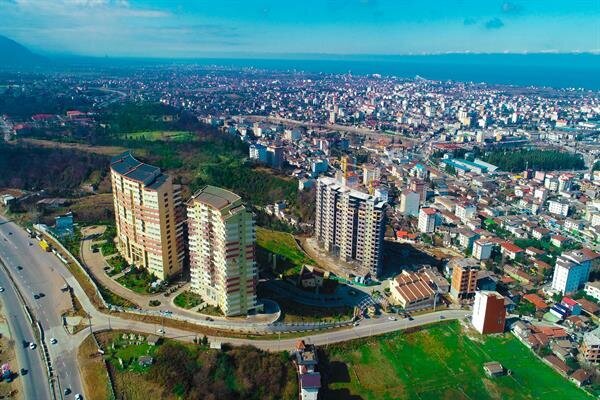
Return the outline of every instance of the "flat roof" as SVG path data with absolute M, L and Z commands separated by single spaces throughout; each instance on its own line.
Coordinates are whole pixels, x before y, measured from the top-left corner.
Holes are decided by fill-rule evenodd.
M 119 155 L 113 157 L 110 164 L 112 170 L 130 179 L 144 183 L 146 186 L 156 182 L 157 178 L 162 176 L 162 180 L 153 186 L 158 187 L 166 180 L 166 176 L 162 174 L 160 168 L 141 162 L 135 158 L 133 156 L 129 150 Z
M 216 208 L 220 210 L 242 199 L 241 197 L 234 193 L 225 189 L 213 186 L 208 185 L 198 191 L 194 194 L 190 200 L 190 203 L 197 201 L 210 206 Z

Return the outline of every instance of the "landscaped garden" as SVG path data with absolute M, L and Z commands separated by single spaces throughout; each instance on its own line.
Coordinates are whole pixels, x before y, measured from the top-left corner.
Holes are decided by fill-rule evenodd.
M 186 309 L 191 309 L 198 306 L 202 303 L 202 299 L 200 295 L 193 293 L 189 291 L 184 291 L 179 294 L 175 297 L 173 301 L 176 306 Z
M 116 280 L 125 287 L 135 292 L 142 294 L 146 294 L 153 293 L 154 291 L 151 286 L 152 282 L 154 282 L 157 278 L 153 275 L 148 272 L 144 269 L 139 269 L 134 267 L 128 272 L 123 275 Z
M 323 398 L 330 399 L 475 399 L 567 399 L 573 400 L 590 398 L 587 394 L 542 362 L 511 334 L 482 336 L 471 332 L 467 335 L 458 321 L 442 323 L 408 334 L 400 332 L 328 346 L 324 349 L 325 354 L 321 368 L 324 378 Z M 490 361 L 497 361 L 512 373 L 496 378 L 488 378 L 483 371 L 483 364 Z

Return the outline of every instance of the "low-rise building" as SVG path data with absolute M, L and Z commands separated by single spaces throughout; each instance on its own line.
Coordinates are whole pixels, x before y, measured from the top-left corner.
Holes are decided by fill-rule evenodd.
M 431 287 L 427 281 L 421 278 L 418 274 L 404 270 L 391 283 L 391 291 L 392 297 L 396 303 L 406 310 L 412 310 L 432 307 L 435 301 L 436 291 Z

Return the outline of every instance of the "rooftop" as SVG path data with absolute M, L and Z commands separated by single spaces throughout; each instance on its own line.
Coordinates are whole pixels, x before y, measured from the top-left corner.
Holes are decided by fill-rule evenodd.
M 110 164 L 113 171 L 128 178 L 142 183 L 145 185 L 152 185 L 152 187 L 159 187 L 166 179 L 166 175 L 162 174 L 160 168 L 143 163 L 133 157 L 130 151 L 127 151 L 119 155 L 113 157 Z
M 220 210 L 221 210 L 234 203 L 241 200 L 240 196 L 225 189 L 208 185 L 196 192 L 189 201 L 190 203 L 199 202 Z

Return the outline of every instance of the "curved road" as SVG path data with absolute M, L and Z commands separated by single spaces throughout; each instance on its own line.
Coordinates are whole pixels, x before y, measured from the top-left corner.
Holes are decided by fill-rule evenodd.
M 110 316 L 96 310 L 77 281 L 66 267 L 51 253 L 42 252 L 35 239 L 31 241 L 24 230 L 0 217 L 0 255 L 9 266 L 9 270 L 25 297 L 28 303 L 33 304 L 33 314 L 39 319 L 48 338 L 55 337 L 59 341 L 56 346 L 49 345 L 52 361 L 57 371 L 62 389 L 68 385 L 74 393 L 81 392 L 82 385 L 76 357 L 78 347 L 90 331 L 86 329 L 74 335 L 68 335 L 61 325 L 61 313 L 68 308 L 70 300 L 67 294 L 59 291 L 66 281 L 70 285 L 83 308 L 89 315 L 94 330 L 119 329 L 150 333 L 156 333 L 159 327 L 154 324 L 132 320 L 114 315 Z M 411 321 L 407 319 L 390 320 L 384 317 L 363 320 L 356 326 L 350 328 L 317 332 L 308 332 L 303 336 L 290 339 L 247 339 L 223 337 L 208 337 L 212 341 L 225 342 L 234 345 L 252 345 L 269 351 L 291 350 L 298 339 L 302 338 L 318 345 L 340 342 L 409 328 L 440 321 L 442 319 L 460 319 L 470 314 L 466 310 L 444 310 L 438 312 L 417 316 Z M 202 333 L 166 327 L 164 333 L 166 337 L 187 341 L 191 341 Z M 46 296 L 39 300 L 33 300 L 33 293 L 44 291 Z M 19 271 L 16 265 L 20 265 L 24 268 Z

